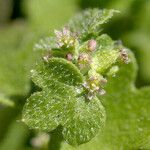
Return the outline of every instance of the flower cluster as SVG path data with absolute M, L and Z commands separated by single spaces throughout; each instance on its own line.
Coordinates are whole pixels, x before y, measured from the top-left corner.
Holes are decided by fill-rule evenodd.
M 87 41 L 81 42 L 78 37 L 77 34 L 73 33 L 69 28 L 65 27 L 60 31 L 56 30 L 54 31 L 55 35 L 56 36 L 52 38 L 55 39 L 55 42 L 52 42 L 55 47 L 50 48 L 50 45 L 46 46 L 48 47 L 48 52 L 43 58 L 45 62 L 49 62 L 47 61 L 52 57 L 62 57 L 67 60 L 71 62 L 77 66 L 82 74 L 85 76 L 85 81 L 82 86 L 86 92 L 86 98 L 90 100 L 97 94 L 102 95 L 106 93 L 104 89 L 104 85 L 108 82 L 107 81 L 103 76 L 115 76 L 116 72 L 119 70 L 118 66 L 112 66 L 111 61 L 115 60 L 114 64 L 118 58 L 124 62 L 125 63 L 129 63 L 128 53 L 127 53 L 126 49 L 122 48 L 117 50 L 112 50 L 116 52 L 112 54 L 110 49 L 108 55 L 106 50 L 106 52 L 100 55 L 104 55 L 104 59 L 103 59 L 99 61 L 100 57 L 94 58 L 95 53 L 100 52 L 100 48 L 102 47 L 101 43 L 96 39 L 90 38 Z M 98 73 L 95 67 L 98 64 L 102 64 L 103 68 L 107 70 L 107 73 Z M 89 76 L 89 72 L 93 72 L 93 74 Z M 113 55 L 111 59 L 110 55 Z M 110 61 L 110 64 L 107 63 Z M 93 66 L 92 68 L 92 64 L 94 64 Z M 110 58 L 110 60 L 107 60 Z M 106 60 L 105 59 L 106 56 Z
M 94 51 L 96 48 L 97 44 L 96 40 L 92 39 L 88 41 L 88 50 L 90 51 Z
M 93 98 L 96 94 L 103 95 L 107 92 L 103 89 L 103 84 L 104 86 L 107 82 L 108 81 L 104 78 L 100 78 L 100 77 L 99 75 L 95 76 L 97 75 L 91 77 L 90 76 L 84 84 L 83 82 L 83 87 L 88 91 L 87 94 L 87 98 L 88 100 L 92 100 Z
M 77 36 L 77 34 L 73 33 L 66 27 L 64 27 L 62 31 L 55 30 L 54 32 L 55 32 L 57 44 L 57 47 L 60 48 L 64 47 L 65 48 L 70 48 L 75 47 L 76 40 Z

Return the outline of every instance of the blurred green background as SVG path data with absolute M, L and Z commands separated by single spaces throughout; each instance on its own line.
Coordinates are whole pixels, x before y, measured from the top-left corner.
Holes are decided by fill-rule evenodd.
M 52 34 L 53 30 L 62 26 L 77 12 L 84 9 L 97 7 L 100 8 L 110 8 L 120 10 L 121 13 L 114 17 L 110 23 L 105 27 L 104 32 L 108 33 L 114 40 L 122 40 L 124 45 L 131 49 L 135 53 L 139 66 L 137 81 L 136 83 L 138 87 L 145 86 L 150 84 L 150 0 L 43 0 L 0 0 L 0 95 L 3 95 L 15 101 L 20 107 L 11 108 L 2 106 L 0 106 L 0 150 L 10 150 L 20 150 L 31 149 L 31 144 L 30 139 L 34 136 L 34 132 L 30 131 L 23 125 L 19 123 L 20 117 L 20 112 L 25 100 L 32 91 L 31 87 L 32 84 L 29 77 L 29 72 L 39 55 L 33 51 L 34 44 L 42 37 L 47 34 Z

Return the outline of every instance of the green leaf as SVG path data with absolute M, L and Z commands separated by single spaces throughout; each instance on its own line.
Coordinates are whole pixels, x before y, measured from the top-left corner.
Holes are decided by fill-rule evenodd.
M 93 61 L 91 65 L 91 68 L 95 69 L 97 72 L 101 74 L 104 73 L 117 62 L 120 54 L 119 55 L 119 51 L 118 48 L 115 47 L 115 43 L 114 42 L 108 35 L 104 34 L 103 34 L 97 38 L 97 50 L 94 54 Z
M 96 39 L 97 41 L 98 46 L 97 44 L 98 50 L 110 50 L 114 49 L 114 41 L 110 38 L 111 37 L 106 34 L 103 34 L 101 35 Z
M 103 73 L 108 69 L 114 64 L 116 63 L 119 56 L 119 54 L 117 50 L 109 50 L 105 51 L 106 50 L 102 51 L 98 51 L 95 55 L 94 59 L 93 60 L 92 68 L 95 68 L 97 72 L 102 74 Z
M 46 62 L 42 62 L 41 64 L 37 64 L 36 69 L 31 71 L 32 80 L 40 87 L 45 87 L 47 84 L 48 86 L 47 82 L 51 82 L 51 80 L 60 82 L 71 86 L 76 86 L 83 82 L 83 76 L 80 72 L 77 67 L 68 61 L 64 59 L 60 58 L 53 58 Z
M 43 131 L 48 131 L 48 132 L 54 129 L 59 125 L 63 123 L 63 119 L 68 116 L 67 115 L 66 111 L 68 111 L 68 104 L 69 106 L 69 107 L 73 107 L 72 104 L 73 94 L 74 94 L 72 90 L 71 91 L 69 87 L 67 88 L 64 87 L 66 86 L 61 87 L 60 85 L 59 90 L 60 92 L 54 93 L 49 90 L 51 89 L 44 90 L 41 92 L 36 93 L 31 96 L 28 100 L 24 108 L 23 117 L 23 121 L 28 124 L 30 128 L 37 129 Z M 64 94 L 65 91 L 65 96 L 61 96 L 61 91 Z
M 63 131 L 63 135 L 65 139 L 69 144 L 73 145 L 77 145 L 90 141 L 99 131 L 100 128 L 101 130 L 103 126 L 105 121 L 105 113 L 104 108 L 101 103 L 99 99 L 95 98 L 92 99 L 92 101 L 85 103 L 85 99 L 81 98 L 77 100 L 74 107 L 75 107 L 73 111 L 71 112 L 69 117 L 65 123 Z
M 115 10 L 109 10 L 105 9 L 101 10 L 97 9 L 88 9 L 86 10 L 81 13 L 80 13 L 72 19 L 69 23 L 69 27 L 70 27 L 72 31 L 79 33 L 83 39 L 87 36 L 91 34 L 92 34 L 96 35 L 95 34 L 99 33 L 101 25 L 107 22 L 108 22 L 108 20 L 112 17 L 115 12 L 119 12 Z
M 24 107 L 23 112 L 23 117 L 22 121 L 24 121 L 30 128 L 35 129 L 47 131 L 51 131 L 57 127 L 58 125 L 62 125 L 63 129 L 63 135 L 65 140 L 69 143 L 73 145 L 78 145 L 87 142 L 97 134 L 99 129 L 103 127 L 105 120 L 105 112 L 103 107 L 99 100 L 96 97 L 90 101 L 87 100 L 81 92 L 84 90 L 79 86 L 83 83 L 84 79 L 82 75 L 75 65 L 68 61 L 64 59 L 60 58 L 51 58 L 47 61 L 37 65 L 35 70 L 32 70 L 32 79 L 38 86 L 42 88 L 41 92 L 34 93 L 27 101 Z M 80 138 L 76 138 L 79 136 L 80 134 Z
M 65 143 L 62 143 L 61 150 L 97 150 L 101 149 L 105 150 L 110 149 L 108 150 L 121 149 L 142 149 L 148 143 L 150 134 L 150 126 L 149 128 L 150 120 L 149 114 L 150 112 L 150 87 L 145 87 L 140 89 L 136 89 L 135 85 L 135 80 L 137 69 L 136 61 L 132 53 L 130 53 L 131 61 L 133 62 L 125 66 L 121 66 L 118 74 L 114 79 L 113 77 L 109 79 L 109 82 L 106 88 L 107 93 L 105 97 L 103 102 L 106 109 L 107 119 L 105 129 L 102 134 L 100 134 L 95 138 L 88 143 L 80 146 L 76 148 L 73 148 Z

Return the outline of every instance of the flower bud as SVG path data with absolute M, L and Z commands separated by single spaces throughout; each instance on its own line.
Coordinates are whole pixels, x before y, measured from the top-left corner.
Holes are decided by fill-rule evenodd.
M 92 39 L 88 41 L 88 50 L 93 51 L 96 49 L 97 43 L 95 40 Z
M 72 54 L 68 53 L 66 56 L 66 58 L 68 61 L 72 61 L 73 57 Z

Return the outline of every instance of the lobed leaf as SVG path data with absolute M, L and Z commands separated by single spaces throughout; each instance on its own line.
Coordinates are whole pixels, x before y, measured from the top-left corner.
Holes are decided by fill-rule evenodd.
M 90 102 L 80 93 L 84 90 L 79 86 L 83 83 L 84 79 L 82 75 L 75 65 L 68 61 L 61 58 L 51 58 L 47 62 L 43 62 L 36 66 L 36 69 L 32 71 L 32 79 L 38 86 L 42 88 L 42 91 L 34 94 L 28 99 L 24 107 L 23 112 L 23 117 L 22 121 L 24 121 L 30 128 L 39 130 L 44 131 L 51 131 L 57 127 L 58 125 L 62 125 L 63 129 L 63 135 L 65 140 L 69 143 L 73 145 L 78 145 L 88 141 L 96 135 L 99 129 L 103 127 L 105 119 L 105 112 L 103 106 L 97 98 L 92 99 Z M 80 138 L 76 138 L 79 136 L 80 134 Z

